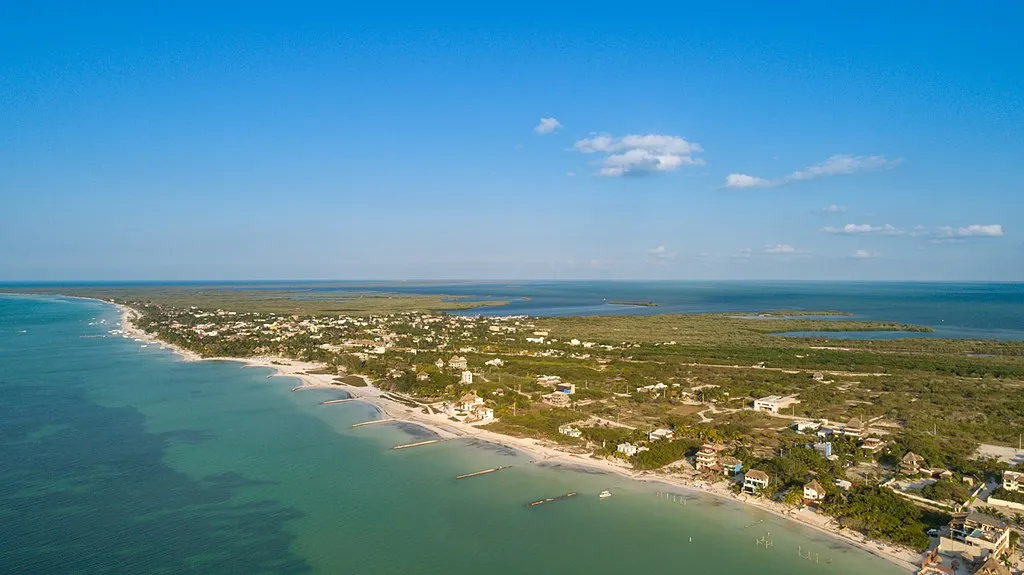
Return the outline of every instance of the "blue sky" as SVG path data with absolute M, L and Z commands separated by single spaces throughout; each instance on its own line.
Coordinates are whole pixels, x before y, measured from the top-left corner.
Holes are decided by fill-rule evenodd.
M 610 4 L 419 5 L 207 4 L 185 2 L 157 9 L 133 4 L 6 3 L 0 16 L 0 280 L 560 278 L 1024 280 L 1024 36 L 1018 32 L 1024 9 L 1019 2 L 794 3 Z

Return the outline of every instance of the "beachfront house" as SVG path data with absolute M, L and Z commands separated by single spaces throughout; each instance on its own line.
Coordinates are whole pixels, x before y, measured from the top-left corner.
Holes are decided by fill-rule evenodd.
M 455 405 L 455 409 L 459 411 L 463 411 L 467 412 L 470 411 L 477 406 L 483 405 L 484 401 L 482 398 L 473 393 L 466 393 Z
M 950 533 L 948 537 L 944 536 L 940 538 L 939 548 L 940 552 L 959 554 L 966 559 L 972 561 L 978 561 L 1000 556 L 1007 551 L 1011 529 L 1006 522 L 998 518 L 971 510 L 967 512 L 954 513 L 949 525 Z
M 723 476 L 730 477 L 739 474 L 742 470 L 742 461 L 732 456 L 721 456 L 719 462 Z
M 803 486 L 803 498 L 805 502 L 809 504 L 816 503 L 823 501 L 826 495 L 824 488 L 813 478 L 812 480 Z
M 460 384 L 467 385 L 472 385 L 473 381 L 473 373 L 467 370 L 461 372 Z
M 742 489 L 743 492 L 753 494 L 758 494 L 763 490 L 767 488 L 770 479 L 768 474 L 760 470 L 752 469 L 745 474 Z
M 716 473 L 721 470 L 721 461 L 720 452 L 726 449 L 724 445 L 712 443 L 705 443 L 697 452 L 695 460 L 695 467 L 698 472 L 707 471 Z
M 568 394 L 559 392 L 553 392 L 542 396 L 543 402 L 554 407 L 563 408 L 569 407 L 571 404 L 571 400 Z
M 990 556 L 974 573 L 974 575 L 1011 575 L 1011 571 L 994 556 Z
M 470 410 L 465 417 L 464 422 L 467 423 L 486 423 L 494 420 L 494 412 L 492 408 L 481 405 L 477 405 Z
M 924 458 L 912 452 L 908 452 L 902 459 L 900 465 L 900 472 L 906 475 L 916 475 L 920 473 L 922 467 L 925 462 Z
M 1022 486 L 1024 474 L 1012 471 L 1007 471 L 1003 473 L 1002 486 L 1006 491 L 1015 492 L 1020 491 Z
M 465 357 L 455 355 L 449 359 L 448 363 L 448 367 L 454 370 L 466 370 L 468 366 L 468 363 Z
M 570 424 L 562 424 L 558 429 L 559 433 L 566 436 L 574 438 L 578 438 L 582 437 L 582 433 L 580 429 L 577 428 Z
M 619 444 L 617 446 L 617 451 L 627 456 L 628 457 L 632 457 L 641 452 L 650 450 L 644 446 L 638 446 L 628 442 L 625 443 Z
M 777 414 L 783 410 L 800 403 L 796 395 L 785 396 L 771 395 L 754 400 L 753 410 Z

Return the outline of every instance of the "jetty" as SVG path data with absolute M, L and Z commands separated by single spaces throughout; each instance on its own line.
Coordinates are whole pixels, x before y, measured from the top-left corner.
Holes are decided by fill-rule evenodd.
M 501 466 L 493 468 L 484 470 L 466 474 L 454 476 L 456 480 L 480 476 L 493 473 L 507 469 L 513 466 Z
M 352 425 L 352 428 L 357 428 L 362 426 L 378 424 L 387 423 L 397 421 L 393 418 L 382 418 L 384 419 L 373 420 Z
M 526 507 L 535 507 L 549 503 L 574 497 L 578 494 L 575 492 L 571 492 L 560 496 L 547 498 L 529 503 Z
M 328 405 L 348 402 L 356 400 L 358 398 L 345 398 L 343 399 L 339 399 L 325 400 L 320 402 L 320 405 Z
M 431 439 L 407 444 L 397 445 L 392 448 L 393 450 L 397 450 L 409 448 L 426 445 L 432 444 L 441 441 L 440 439 Z

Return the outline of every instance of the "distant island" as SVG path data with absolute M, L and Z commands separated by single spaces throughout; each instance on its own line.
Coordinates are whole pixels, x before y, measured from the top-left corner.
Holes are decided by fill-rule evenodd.
M 622 301 L 610 301 L 606 303 L 609 305 L 630 306 L 652 307 L 656 307 L 658 304 L 655 302 L 644 302 Z

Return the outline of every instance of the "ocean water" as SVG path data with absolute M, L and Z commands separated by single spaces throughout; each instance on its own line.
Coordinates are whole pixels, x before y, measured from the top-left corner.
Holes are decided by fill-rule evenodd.
M 118 322 L 115 308 L 96 302 L 72 299 L 0 296 L 0 565 L 0 573 L 46 575 L 123 573 L 282 574 L 305 573 L 671 573 L 754 572 L 764 575 L 828 573 L 888 575 L 902 572 L 891 564 L 795 524 L 732 504 L 692 494 L 685 501 L 657 496 L 659 487 L 594 473 L 532 464 L 528 457 L 499 447 L 460 439 L 397 452 L 389 448 L 424 435 L 410 426 L 380 425 L 352 429 L 350 425 L 376 417 L 373 407 L 356 402 L 321 407 L 318 402 L 344 394 L 333 390 L 289 392 L 296 381 L 233 362 L 183 363 L 168 351 L 118 337 L 103 337 Z M 454 475 L 498 465 L 514 465 L 511 470 L 456 482 Z M 572 491 L 579 497 L 529 509 L 526 502 Z M 769 550 L 756 546 L 754 540 L 766 535 L 775 542 Z M 818 555 L 818 564 L 799 558 L 798 549 Z M 599 500 L 601 489 L 613 490 L 613 498 Z
M 1024 340 L 1024 284 L 994 283 L 851 282 L 679 281 L 557 281 L 553 282 L 520 282 L 342 283 L 304 284 L 300 289 L 313 294 L 342 293 L 367 289 L 416 294 L 443 294 L 481 300 L 510 301 L 507 305 L 474 309 L 464 314 L 557 316 L 564 315 L 643 315 L 672 313 L 757 312 L 781 310 L 826 310 L 852 313 L 855 319 L 901 322 L 931 327 L 935 331 L 929 337 Z M 658 303 L 656 307 L 608 305 L 615 301 Z M 243 289 L 263 289 L 258 283 Z

